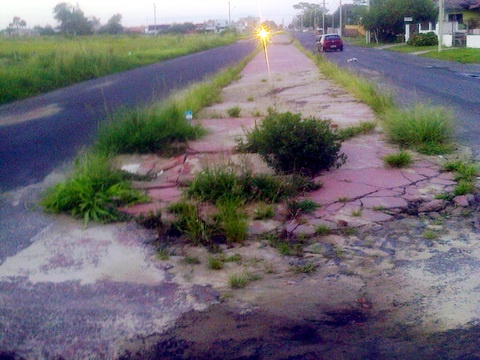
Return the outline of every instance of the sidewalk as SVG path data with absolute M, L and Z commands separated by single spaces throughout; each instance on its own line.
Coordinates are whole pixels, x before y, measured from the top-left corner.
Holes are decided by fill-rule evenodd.
M 128 214 L 137 215 L 163 209 L 170 203 L 180 199 L 182 187 L 205 165 L 217 161 L 223 161 L 227 158 L 235 162 L 241 156 L 235 153 L 235 138 L 244 135 L 244 131 L 263 119 L 252 115 L 266 114 L 269 107 L 281 112 L 288 111 L 318 118 L 329 119 L 339 128 L 357 124 L 363 121 L 375 121 L 375 116 L 369 107 L 359 102 L 323 76 L 313 62 L 292 45 L 286 35 L 277 35 L 268 47 L 269 71 L 262 51 L 245 68 L 240 79 L 223 90 L 221 103 L 206 109 L 196 116 L 196 121 L 209 130 L 209 135 L 198 141 L 190 142 L 185 155 L 172 159 L 163 159 L 153 156 L 133 157 L 122 160 L 125 168 L 138 168 L 138 173 L 157 176 L 154 181 L 147 183 L 136 183 L 137 187 L 146 190 L 153 201 L 149 204 L 137 205 L 125 210 Z M 386 168 L 382 160 L 385 155 L 399 151 L 386 142 L 381 132 L 359 136 L 345 142 L 341 150 L 347 155 L 347 162 L 340 169 L 323 172 L 316 180 L 324 184 L 320 190 L 309 193 L 307 197 L 321 206 L 314 214 L 302 217 L 301 225 L 295 221 L 280 225 L 295 235 L 313 235 L 318 225 L 322 223 L 332 229 L 342 226 L 355 227 L 370 226 L 391 220 L 393 215 L 415 208 L 420 212 L 442 210 L 447 204 L 442 200 L 435 200 L 435 195 L 453 189 L 455 183 L 451 174 L 439 172 L 438 158 L 416 155 L 414 164 L 406 169 L 396 169 Z M 240 155 L 248 158 L 256 172 L 270 172 L 256 155 Z M 228 118 L 227 109 L 237 106 L 241 109 L 241 118 Z M 257 235 L 260 230 L 258 222 L 252 222 L 250 232 Z M 462 204 L 468 205 L 468 199 L 461 199 Z M 265 225 L 265 229 L 271 230 L 272 226 Z

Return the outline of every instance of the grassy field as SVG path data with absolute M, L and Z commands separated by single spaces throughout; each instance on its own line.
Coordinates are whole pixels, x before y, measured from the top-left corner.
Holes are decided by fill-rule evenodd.
M 126 70 L 164 60 L 228 44 L 238 39 L 235 34 L 219 35 L 176 35 L 152 37 L 138 36 L 98 36 L 67 38 L 59 37 L 21 38 L 0 38 L 0 104 L 6 103 L 36 95 L 78 82 Z

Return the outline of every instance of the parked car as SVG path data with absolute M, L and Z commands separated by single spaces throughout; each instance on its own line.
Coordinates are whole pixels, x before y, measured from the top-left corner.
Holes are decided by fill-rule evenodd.
M 343 42 L 340 36 L 336 34 L 327 34 L 320 36 L 317 41 L 317 49 L 319 52 L 334 51 L 343 51 Z

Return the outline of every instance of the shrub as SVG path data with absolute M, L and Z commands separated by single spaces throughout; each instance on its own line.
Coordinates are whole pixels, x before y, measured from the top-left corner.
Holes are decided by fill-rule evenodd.
M 86 225 L 90 220 L 105 222 L 110 222 L 119 220 L 121 216 L 117 209 L 118 207 L 147 200 L 140 192 L 132 189 L 129 183 L 125 181 L 121 172 L 113 170 L 109 165 L 107 157 L 85 153 L 76 160 L 73 175 L 67 180 L 47 190 L 42 199 L 41 204 L 46 210 L 55 213 L 67 213 L 73 216 L 83 218 Z
M 246 133 L 247 144 L 240 144 L 239 149 L 244 149 L 251 152 L 258 152 L 265 161 L 278 172 L 291 173 L 299 173 L 311 176 L 316 175 L 322 170 L 341 166 L 347 158 L 344 154 L 339 154 L 341 143 L 339 136 L 331 130 L 329 121 L 312 118 L 302 119 L 300 114 L 288 113 L 272 113 L 264 119 L 260 125 L 256 125 L 252 131 Z
M 397 109 L 392 109 L 386 112 L 384 116 L 383 126 L 389 138 L 400 145 L 412 148 L 424 154 L 434 155 L 447 152 L 452 148 L 453 125 L 453 115 L 449 110 L 439 107 L 429 107 L 424 105 L 416 104 L 413 108 L 401 110 Z
M 438 38 L 436 34 L 432 32 L 427 33 L 417 34 L 416 34 L 411 37 L 410 38 L 407 43 L 408 45 L 415 46 L 431 46 L 438 45 Z

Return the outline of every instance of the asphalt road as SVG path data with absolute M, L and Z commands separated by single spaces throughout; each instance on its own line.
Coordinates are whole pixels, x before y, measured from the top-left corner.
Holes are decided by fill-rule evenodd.
M 477 157 L 480 157 L 480 65 L 470 65 L 436 60 L 400 53 L 356 46 L 345 44 L 343 52 L 330 52 L 324 54 L 328 59 L 342 67 L 350 69 L 377 83 L 384 91 L 391 91 L 397 103 L 401 106 L 409 106 L 417 102 L 446 106 L 453 110 L 456 118 L 455 129 L 457 141 L 471 147 Z M 294 35 L 305 48 L 314 52 L 316 37 L 308 33 L 294 33 Z M 358 60 L 348 62 L 349 58 Z
M 74 158 L 81 147 L 90 144 L 94 138 L 99 123 L 105 119 L 108 113 L 121 106 L 131 107 L 163 99 L 176 89 L 202 80 L 206 77 L 238 62 L 253 51 L 255 47 L 254 41 L 241 41 L 234 44 L 198 53 L 86 82 L 33 98 L 0 107 L 0 192 L 10 190 L 40 182 L 59 165 Z

